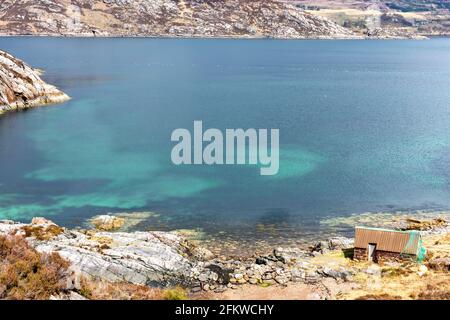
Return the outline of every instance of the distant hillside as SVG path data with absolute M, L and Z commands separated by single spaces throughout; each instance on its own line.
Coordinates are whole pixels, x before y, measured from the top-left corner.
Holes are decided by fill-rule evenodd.
M 446 36 L 450 36 L 450 0 L 392 0 L 388 1 L 370 0 L 363 1 L 361 0 L 279 0 L 285 3 L 296 5 L 299 8 L 307 12 L 318 16 L 325 17 L 333 21 L 342 26 L 350 29 L 356 33 L 372 36 L 377 35 L 382 37 L 399 36 L 441 35 Z
M 355 37 L 351 31 L 319 16 L 307 13 L 296 7 L 281 2 L 268 0 L 104 0 L 5 0 L 0 2 L 0 33 L 11 35 L 53 35 L 76 36 L 171 36 L 194 37 L 260 37 L 283 38 L 342 38 Z

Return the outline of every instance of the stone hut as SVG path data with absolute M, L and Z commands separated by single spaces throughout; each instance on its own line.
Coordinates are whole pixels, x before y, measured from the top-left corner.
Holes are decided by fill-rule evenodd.
M 364 227 L 355 227 L 354 259 L 361 260 L 367 260 L 375 262 L 380 262 L 392 260 L 422 260 L 426 251 L 422 246 L 422 242 L 420 233 L 416 231 L 402 231 Z

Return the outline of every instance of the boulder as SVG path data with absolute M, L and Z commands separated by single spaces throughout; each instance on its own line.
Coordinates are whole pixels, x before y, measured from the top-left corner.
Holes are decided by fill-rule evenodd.
M 210 264 L 205 267 L 205 268 L 210 270 L 215 274 L 217 275 L 217 282 L 223 285 L 227 285 L 230 281 L 230 274 L 234 271 L 231 269 L 229 269 L 221 266 L 217 264 Z
M 279 261 L 283 263 L 293 263 L 297 261 L 298 261 L 306 256 L 308 256 L 308 253 L 303 250 L 299 248 L 285 248 L 279 247 L 273 250 L 273 256 Z
M 92 218 L 91 221 L 92 224 L 96 229 L 106 231 L 110 231 L 120 229 L 125 223 L 125 219 L 121 217 L 117 217 L 112 215 L 100 215 Z
M 190 249 L 190 251 L 192 255 L 196 260 L 203 261 L 208 261 L 214 258 L 214 254 L 209 250 L 203 247 L 197 246 L 191 246 Z
M 311 250 L 312 252 L 325 253 L 331 250 L 343 250 L 353 248 L 354 242 L 354 240 L 350 238 L 342 237 L 334 237 L 324 241 L 320 241 L 315 244 L 312 248 Z
M 343 268 L 340 268 L 336 269 L 326 266 L 318 270 L 317 273 L 325 277 L 329 277 L 338 280 L 348 281 L 351 277 L 351 273 L 347 270 Z

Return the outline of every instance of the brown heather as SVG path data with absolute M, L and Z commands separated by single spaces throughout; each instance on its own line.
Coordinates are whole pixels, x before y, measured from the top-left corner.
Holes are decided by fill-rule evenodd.
M 68 262 L 63 259 L 56 253 L 48 254 L 41 254 L 29 246 L 27 242 L 21 236 L 0 236 L 0 299 L 47 299 L 52 295 L 57 294 L 64 290 L 66 286 L 66 281 L 68 274 Z
M 95 281 L 84 278 L 81 281 L 81 288 L 78 293 L 91 300 L 186 300 L 188 297 L 185 289 L 178 287 L 169 289 L 153 288 L 146 286 L 133 284 L 124 282 L 120 283 L 111 283 L 104 281 Z

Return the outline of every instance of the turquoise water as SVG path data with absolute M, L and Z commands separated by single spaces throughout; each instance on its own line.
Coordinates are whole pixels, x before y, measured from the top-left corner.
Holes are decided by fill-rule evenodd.
M 425 41 L 319 41 L 110 39 L 0 38 L 0 47 L 46 71 L 44 78 L 67 92 L 73 99 L 64 104 L 4 115 L 0 119 L 0 219 L 28 220 L 31 216 L 46 216 L 63 225 L 76 226 L 95 214 L 111 212 L 150 211 L 158 213 L 158 218 L 141 223 L 140 228 L 172 229 L 177 228 L 200 228 L 212 234 L 218 231 L 252 237 L 256 235 L 255 224 L 294 229 L 300 234 L 313 233 L 320 228 L 319 221 L 325 217 L 370 211 L 386 211 L 426 209 L 437 210 L 450 208 L 450 39 L 436 39 Z M 261 176 L 255 166 L 175 166 L 170 162 L 171 132 L 177 128 L 193 129 L 193 120 L 202 120 L 204 128 L 280 128 L 280 170 L 277 176 Z

